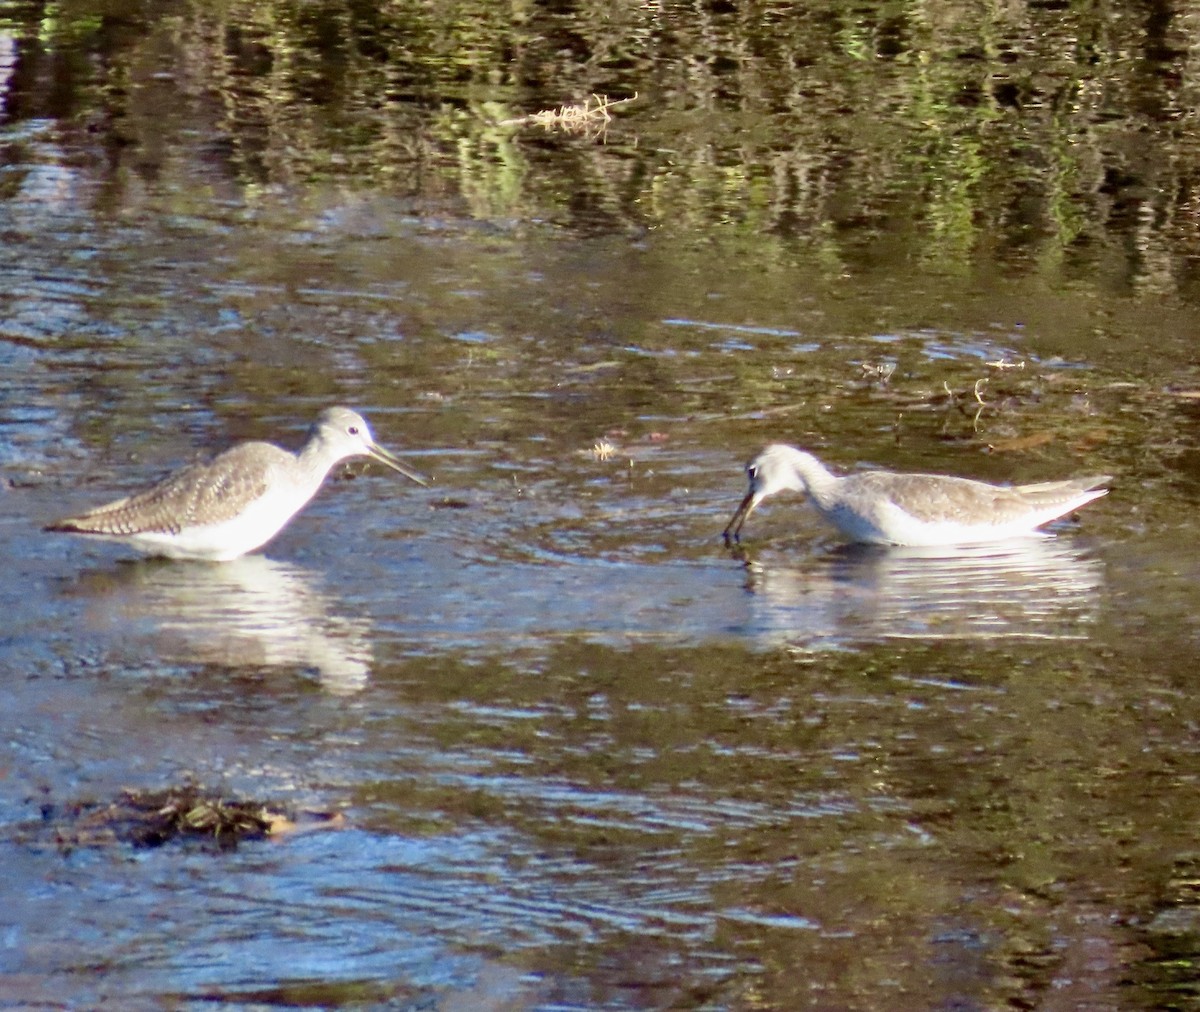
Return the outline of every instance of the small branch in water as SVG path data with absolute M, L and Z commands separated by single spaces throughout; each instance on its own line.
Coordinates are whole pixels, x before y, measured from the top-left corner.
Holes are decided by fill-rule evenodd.
M 636 92 L 632 97 L 614 101 L 607 97 L 594 94 L 583 102 L 570 105 L 564 104 L 556 109 L 544 110 L 527 116 L 501 121 L 500 126 L 513 126 L 536 125 L 546 130 L 559 129 L 572 133 L 603 132 L 612 118 L 609 111 L 615 107 L 635 101 L 638 97 Z

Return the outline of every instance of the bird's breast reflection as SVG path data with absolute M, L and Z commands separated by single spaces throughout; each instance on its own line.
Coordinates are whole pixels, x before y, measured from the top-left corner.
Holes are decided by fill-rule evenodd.
M 786 558 L 780 554 L 745 556 L 746 587 L 751 593 L 755 625 L 760 635 L 781 643 L 829 639 L 1036 637 L 1041 638 L 1079 638 L 1094 619 L 1104 579 L 1101 561 L 1061 540 L 1044 538 L 952 548 L 904 548 L 849 545 L 799 559 Z
M 233 668 L 297 668 L 312 672 L 325 690 L 338 694 L 356 693 L 367 685 L 373 661 L 369 624 L 365 619 L 337 614 L 337 601 L 319 589 L 315 576 L 302 568 L 252 554 L 220 565 L 203 563 L 171 564 L 158 561 L 126 563 L 112 569 L 82 575 L 80 588 L 89 595 L 88 621 L 97 627 L 111 624 L 125 639 L 148 640 L 156 655 L 176 663 L 216 664 Z

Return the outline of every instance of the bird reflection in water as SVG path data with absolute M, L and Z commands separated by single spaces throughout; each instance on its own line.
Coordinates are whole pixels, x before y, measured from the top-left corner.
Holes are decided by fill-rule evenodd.
M 123 641 L 149 641 L 156 657 L 176 663 L 213 664 L 237 669 L 296 668 L 312 672 L 327 692 L 349 695 L 367 686 L 373 661 L 369 622 L 336 614 L 336 601 L 318 589 L 314 575 L 302 568 L 252 554 L 221 565 L 168 563 L 156 561 L 122 563 L 116 568 L 81 575 L 79 589 L 93 600 L 87 618 L 98 628 L 110 623 Z
M 1031 539 L 969 546 L 915 548 L 846 545 L 801 558 L 734 552 L 746 567 L 746 589 L 753 595 L 751 609 L 756 633 L 782 645 L 817 640 L 841 641 L 898 638 L 950 639 L 1000 637 L 1071 639 L 1083 637 L 1085 626 L 1095 621 L 1103 575 L 1102 563 L 1064 540 Z

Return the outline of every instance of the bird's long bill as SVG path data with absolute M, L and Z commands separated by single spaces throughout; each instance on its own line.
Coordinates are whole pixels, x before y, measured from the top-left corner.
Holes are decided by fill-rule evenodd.
M 423 486 L 428 486 L 428 480 L 422 475 L 408 467 L 392 454 L 377 444 L 372 443 L 368 448 L 369 456 L 408 478 Z
M 744 498 L 733 515 L 723 534 L 725 541 L 738 540 L 740 536 L 740 532 L 744 524 L 761 500 L 752 488 Z

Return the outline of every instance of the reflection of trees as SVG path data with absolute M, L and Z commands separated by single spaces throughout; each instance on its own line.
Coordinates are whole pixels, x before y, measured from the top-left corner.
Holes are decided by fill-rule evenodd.
M 317 5 L 244 0 L 225 4 L 192 3 L 161 14 L 151 2 L 122 19 L 81 4 L 15 32 L 28 72 L 15 75 L 7 108 L 12 116 L 85 113 L 122 165 L 152 177 L 182 171 L 175 163 L 189 146 L 243 185 L 288 184 L 329 177 L 384 186 L 412 198 L 462 200 L 477 217 L 547 217 L 573 225 L 723 230 L 810 244 L 836 268 L 865 240 L 898 233 L 918 257 L 952 268 L 982 249 L 1065 271 L 1117 270 L 1152 290 L 1188 282 L 1179 265 L 1200 239 L 1194 130 L 1197 75 L 1192 16 L 1151 6 L 1117 14 L 1106 9 L 956 3 L 907 7 L 779 4 L 503 5 L 470 0 L 384 5 L 348 0 Z M 604 142 L 498 127 L 500 120 L 596 93 L 619 97 L 636 92 L 642 100 L 623 111 Z

